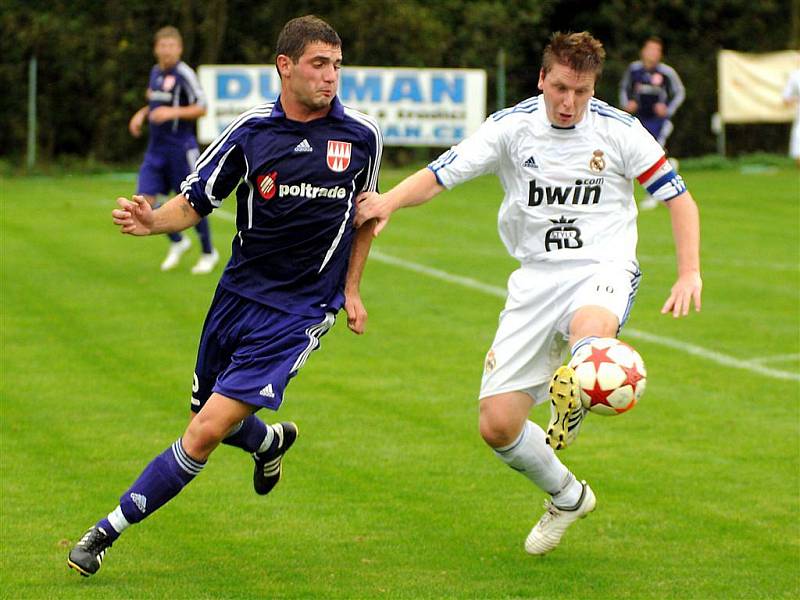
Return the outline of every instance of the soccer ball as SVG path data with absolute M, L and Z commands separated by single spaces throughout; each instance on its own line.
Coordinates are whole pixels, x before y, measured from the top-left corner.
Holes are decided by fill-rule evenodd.
M 644 392 L 646 384 L 646 370 L 642 359 L 638 352 L 629 345 L 614 338 L 599 338 L 579 348 L 568 364 L 576 373 L 580 388 L 581 401 L 584 407 L 597 414 L 611 416 L 623 413 L 634 407 Z

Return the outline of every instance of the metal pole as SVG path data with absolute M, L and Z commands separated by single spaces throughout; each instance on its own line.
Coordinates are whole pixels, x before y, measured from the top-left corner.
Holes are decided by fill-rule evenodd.
M 36 159 L 37 122 L 36 107 L 37 85 L 37 60 L 34 55 L 30 60 L 29 64 L 28 83 L 28 120 L 27 153 L 27 166 L 30 170 L 35 165 Z
M 497 57 L 496 95 L 497 110 L 500 110 L 506 107 L 506 71 L 505 52 L 503 48 L 498 50 Z

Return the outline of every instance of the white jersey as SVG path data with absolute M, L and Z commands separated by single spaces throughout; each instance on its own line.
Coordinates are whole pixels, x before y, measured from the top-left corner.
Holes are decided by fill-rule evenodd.
M 782 95 L 784 100 L 800 99 L 800 68 L 791 72 L 786 84 Z M 795 106 L 796 107 L 794 120 L 800 123 L 800 101 L 798 101 Z
M 661 176 L 665 152 L 636 118 L 594 98 L 589 101 L 584 118 L 571 129 L 552 127 L 546 113 L 544 98 L 540 95 L 490 116 L 474 134 L 449 150 L 429 165 L 441 185 L 449 188 L 480 175 L 492 172 L 498 174 L 505 193 L 498 217 L 499 234 L 509 253 L 523 264 L 541 261 L 586 260 L 596 262 L 636 260 L 637 229 L 636 224 L 637 210 L 633 195 L 633 178 L 638 177 L 642 183 L 650 183 Z M 660 197 L 667 200 L 675 194 Z

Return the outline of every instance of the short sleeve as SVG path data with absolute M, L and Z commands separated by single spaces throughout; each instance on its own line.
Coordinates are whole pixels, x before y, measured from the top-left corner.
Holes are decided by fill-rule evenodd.
M 247 168 L 243 147 L 247 137 L 247 121 L 242 122 L 242 116 L 225 130 L 205 151 L 198 159 L 194 170 L 181 185 L 181 191 L 195 210 L 202 216 L 209 214 L 213 209 L 219 207 L 224 199 L 229 195 L 246 174 Z
M 625 139 L 625 144 L 622 149 L 624 158 L 625 170 L 625 176 L 630 179 L 637 178 L 655 165 L 665 154 L 664 150 L 652 135 L 648 132 L 637 117 L 627 129 Z
M 205 94 L 201 86 L 198 78 L 194 70 L 186 64 L 182 62 L 177 66 L 177 71 L 186 84 L 187 96 L 190 104 L 196 104 L 204 107 L 208 106 Z
M 368 159 L 369 160 L 363 187 L 361 191 L 372 192 L 377 192 L 383 148 L 383 138 L 379 127 L 376 122 L 370 119 L 366 123 L 368 131 L 365 142 L 367 147 Z
M 500 125 L 490 116 L 476 132 L 448 150 L 427 166 L 432 171 L 441 185 L 448 189 L 478 176 L 496 171 L 503 153 L 502 130 Z

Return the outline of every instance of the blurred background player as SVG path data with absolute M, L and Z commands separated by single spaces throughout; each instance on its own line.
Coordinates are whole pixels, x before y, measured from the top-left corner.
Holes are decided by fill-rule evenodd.
M 795 106 L 795 114 L 791 131 L 789 152 L 791 157 L 795 159 L 798 168 L 800 168 L 800 68 L 790 73 L 787 83 L 783 92 L 783 101 L 788 106 Z
M 242 449 L 254 459 L 253 483 L 256 494 L 265 495 L 280 481 L 283 456 L 297 439 L 297 427 L 290 422 L 267 425 L 254 414 L 262 408 L 279 410 L 287 386 L 333 325 L 337 311 L 344 306 L 351 331 L 362 334 L 367 316 L 358 289 L 373 235 L 371 226 L 354 227 L 355 197 L 362 191 L 376 191 L 383 145 L 380 129 L 372 118 L 342 105 L 337 96 L 342 55 L 340 37 L 329 24 L 311 15 L 290 20 L 280 33 L 276 48 L 276 64 L 282 83 L 278 100 L 255 107 L 234 120 L 200 157 L 192 174 L 181 184 L 181 192 L 155 211 L 141 195 L 120 199 L 112 217 L 123 233 L 139 236 L 183 230 L 199 222 L 236 188 L 237 219 L 231 259 L 225 267 L 202 330 L 193 380 L 190 408 L 192 417 L 183 435 L 153 460 L 120 499 L 119 505 L 87 531 L 69 554 L 68 565 L 87 577 L 97 572 L 109 547 L 129 526 L 143 520 L 177 495 L 202 469 L 220 442 Z M 265 529 L 265 538 L 272 538 L 275 552 L 281 551 L 277 538 Z
M 628 316 L 641 279 L 636 256 L 637 233 L 633 183 L 635 178 L 669 207 L 676 247 L 678 277 L 661 311 L 677 317 L 688 314 L 692 302 L 700 310 L 699 221 L 697 206 L 660 146 L 636 118 L 592 97 L 605 55 L 602 44 L 588 33 L 554 34 L 544 51 L 538 86 L 543 93 L 490 116 L 478 131 L 384 194 L 367 193 L 360 197 L 356 224 L 377 217 L 376 234 L 381 231 L 395 209 L 422 204 L 444 190 L 491 171 L 498 175 L 505 192 L 497 223 L 504 246 L 521 265 L 508 279 L 508 296 L 492 346 L 486 357 L 480 392 L 479 433 L 500 459 L 551 496 L 545 513 L 529 534 L 524 545 L 530 554 L 543 554 L 555 548 L 569 525 L 595 509 L 595 495 L 587 482 L 578 480 L 553 452 L 574 441 L 584 415 L 574 370 L 561 364 L 564 351 L 571 347 L 572 354 L 597 337 L 616 337 Z M 528 417 L 533 406 L 551 400 L 551 419 L 547 433 Z
M 137 194 L 145 196 L 151 206 L 156 206 L 157 194 L 165 195 L 179 191 L 181 183 L 192 171 L 199 154 L 193 123 L 207 112 L 205 96 L 193 69 L 180 60 L 183 48 L 181 34 L 175 27 L 167 26 L 157 31 L 154 40 L 154 53 L 158 62 L 153 66 L 146 95 L 148 103 L 133 115 L 129 123 L 129 130 L 134 137 L 140 137 L 145 119 L 149 122 L 149 143 L 139 172 Z M 209 223 L 205 217 L 195 227 L 202 245 L 202 253 L 191 273 L 202 274 L 211 272 L 219 259 L 219 255 L 212 245 Z M 160 269 L 165 271 L 175 268 L 190 245 L 190 239 L 175 231 L 167 235 L 172 243 Z
M 663 54 L 663 40 L 653 35 L 645 41 L 640 51 L 640 60 L 629 65 L 620 83 L 620 107 L 637 117 L 663 148 L 666 148 L 666 141 L 674 129 L 671 119 L 685 99 L 685 90 L 680 78 L 674 69 L 661 61 Z M 643 209 L 651 209 L 657 207 L 658 201 L 648 194 L 639 205 Z

